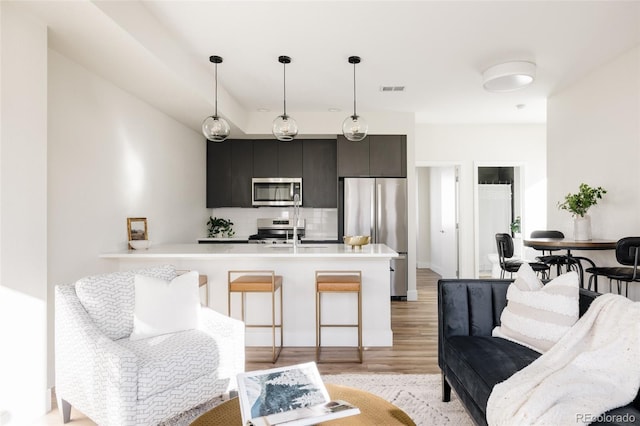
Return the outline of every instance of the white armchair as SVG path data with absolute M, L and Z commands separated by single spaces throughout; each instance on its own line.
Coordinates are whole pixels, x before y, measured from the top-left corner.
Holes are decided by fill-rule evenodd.
M 157 336 L 149 339 L 130 341 L 129 336 L 133 328 L 134 290 L 134 275 L 137 273 L 169 280 L 175 278 L 176 272 L 172 266 L 162 266 L 144 270 L 106 274 L 83 278 L 74 284 L 55 286 L 55 347 L 56 393 L 64 424 L 70 420 L 70 410 L 72 405 L 100 425 L 152 425 L 192 408 L 214 397 L 236 388 L 236 375 L 244 370 L 244 324 L 207 308 L 202 308 L 200 329 Z

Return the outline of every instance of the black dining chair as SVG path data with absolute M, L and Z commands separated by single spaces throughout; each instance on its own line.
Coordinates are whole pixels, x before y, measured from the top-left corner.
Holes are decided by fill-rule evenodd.
M 567 272 L 572 269 L 578 269 L 579 265 L 577 265 L 578 260 L 563 254 L 554 254 L 552 253 L 558 250 L 542 250 L 542 255 L 536 257 L 537 260 L 550 266 L 551 267 L 555 266 L 557 275 L 560 276 L 563 267 Z M 536 230 L 531 232 L 531 238 L 539 238 L 562 239 L 566 238 L 561 231 L 554 230 Z
M 618 263 L 626 266 L 612 267 L 596 267 L 588 268 L 584 271 L 592 274 L 589 280 L 588 290 L 591 290 L 592 281 L 595 281 L 594 291 L 598 292 L 597 285 L 597 276 L 603 276 L 609 279 L 609 291 L 611 291 L 611 283 L 614 279 L 617 283 L 618 294 L 621 294 L 621 285 L 625 282 L 625 296 L 628 296 L 628 286 L 630 282 L 640 282 L 640 271 L 638 271 L 638 263 L 640 256 L 640 237 L 626 237 L 617 241 L 615 253 Z
M 514 252 L 513 240 L 510 234 L 504 233 L 497 233 L 495 236 L 498 252 L 501 271 L 501 278 L 505 278 L 505 272 L 510 273 L 510 278 L 515 271 L 516 273 L 523 263 L 528 263 L 535 272 L 541 274 L 543 279 L 549 278 L 548 277 L 550 266 L 541 262 L 527 262 L 520 260 L 516 260 L 512 259 Z

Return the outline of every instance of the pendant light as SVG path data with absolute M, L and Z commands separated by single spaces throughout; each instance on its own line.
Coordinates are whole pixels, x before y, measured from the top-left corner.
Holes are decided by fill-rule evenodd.
M 218 116 L 217 105 L 217 94 L 218 90 L 217 83 L 217 64 L 224 62 L 221 56 L 210 56 L 210 62 L 215 63 L 215 104 L 214 115 L 206 118 L 202 124 L 202 132 L 207 139 L 214 142 L 221 142 L 228 138 L 230 131 L 230 127 L 228 123 L 225 119 Z
M 286 108 L 286 64 L 291 63 L 291 58 L 287 56 L 279 56 L 278 61 L 283 64 L 284 88 L 283 114 L 279 116 L 273 121 L 272 132 L 277 140 L 287 142 L 292 141 L 298 132 L 298 128 L 297 124 L 293 118 L 287 115 Z
M 343 135 L 350 141 L 358 142 L 363 140 L 367 135 L 368 125 L 364 119 L 356 114 L 356 80 L 355 65 L 361 62 L 361 58 L 358 56 L 351 56 L 347 59 L 349 63 L 353 64 L 354 73 L 353 78 L 354 104 L 354 110 L 353 114 L 345 119 L 342 126 Z

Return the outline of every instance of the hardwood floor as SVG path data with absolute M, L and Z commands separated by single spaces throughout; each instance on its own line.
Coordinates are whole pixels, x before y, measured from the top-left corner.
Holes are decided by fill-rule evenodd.
M 363 364 L 334 362 L 317 364 L 322 374 L 357 373 L 440 374 L 437 362 L 437 283 L 440 276 L 427 269 L 417 269 L 417 280 L 418 302 L 406 302 L 394 301 L 391 308 L 392 314 L 393 348 L 365 348 Z M 315 360 L 315 348 L 295 348 L 285 347 L 276 364 L 260 362 L 246 362 L 246 371 L 290 365 Z M 31 426 L 62 426 L 59 411 L 55 409 Z M 72 410 L 72 425 L 91 426 L 96 425 L 76 410 Z M 248 347 L 246 353 L 248 359 L 265 358 L 271 356 L 260 349 Z M 342 349 L 335 356 L 356 356 L 355 350 L 352 354 Z M 326 350 L 322 352 L 328 357 L 335 355 Z
M 414 302 L 393 301 L 391 309 L 392 313 L 393 347 L 387 348 L 365 348 L 363 364 L 334 362 L 317 364 L 322 374 L 356 373 L 374 372 L 378 373 L 429 374 L 441 373 L 437 364 L 437 280 L 441 277 L 428 269 L 418 269 L 417 276 L 418 301 Z M 260 362 L 246 362 L 247 371 L 290 365 L 315 360 L 315 348 L 297 348 L 285 347 L 276 364 Z M 255 359 L 268 359 L 271 354 L 255 348 L 247 348 L 246 355 L 248 360 Z M 342 349 L 335 353 L 335 357 L 356 357 L 356 352 L 349 349 Z M 323 349 L 323 357 L 333 357 L 334 353 Z

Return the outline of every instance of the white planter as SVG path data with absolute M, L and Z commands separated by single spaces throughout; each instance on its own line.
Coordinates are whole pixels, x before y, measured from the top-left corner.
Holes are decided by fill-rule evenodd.
M 591 228 L 591 221 L 590 216 L 585 214 L 584 218 L 579 216 L 574 217 L 574 239 L 578 241 L 587 241 L 592 239 Z

